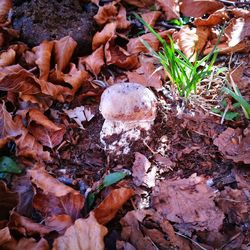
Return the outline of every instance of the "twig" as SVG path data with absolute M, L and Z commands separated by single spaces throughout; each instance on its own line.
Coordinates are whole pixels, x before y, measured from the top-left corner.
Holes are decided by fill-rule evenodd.
M 194 244 L 199 247 L 199 248 L 203 250 L 208 250 L 206 248 L 202 246 L 198 243 L 189 237 L 185 235 L 178 232 L 175 232 L 176 234 L 185 238 L 189 240 Z
M 241 232 L 238 233 L 232 237 L 231 238 L 230 240 L 217 249 L 218 250 L 222 250 L 224 248 L 230 243 L 240 236 Z
M 224 112 L 222 117 L 221 120 L 221 124 L 223 124 L 225 119 L 226 113 L 227 113 L 229 109 L 229 105 L 227 105 Z

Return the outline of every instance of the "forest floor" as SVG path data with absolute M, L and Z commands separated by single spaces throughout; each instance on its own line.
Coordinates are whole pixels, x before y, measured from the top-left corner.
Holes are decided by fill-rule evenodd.
M 183 0 L 179 2 L 172 0 L 130 0 L 114 1 L 94 0 L 90 3 L 65 0 L 50 1 L 46 0 L 16 1 L 5 0 L 0 3 L 0 249 L 130 249 L 185 249 L 250 249 L 250 125 L 247 115 L 237 101 L 223 91 L 223 87 L 238 88 L 246 102 L 250 102 L 250 15 L 249 2 L 205 0 Z M 157 98 L 157 115 L 149 131 L 138 127 L 139 139 L 127 138 L 126 147 L 119 145 L 123 134 L 115 133 L 106 139 L 106 144 L 116 145 L 111 149 L 100 140 L 104 119 L 99 109 L 102 94 L 108 87 L 121 82 L 139 83 L 150 89 Z M 163 68 L 142 43 L 141 38 L 156 51 L 161 51 L 160 41 L 143 26 L 133 13 L 138 14 L 158 32 L 167 43 L 171 35 L 176 47 L 192 60 L 196 54 L 201 58 L 211 52 L 218 41 L 219 52 L 211 74 L 197 85 L 197 91 L 186 98 L 180 96 L 177 87 L 171 83 Z

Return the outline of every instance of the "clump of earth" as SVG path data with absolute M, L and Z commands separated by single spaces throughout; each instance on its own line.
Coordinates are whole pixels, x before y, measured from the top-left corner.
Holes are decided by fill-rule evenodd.
M 78 44 L 77 49 L 77 54 L 85 54 L 91 52 L 91 46 L 92 38 L 96 30 L 96 25 L 93 17 L 96 13 L 97 9 L 95 5 L 90 3 L 88 4 L 82 4 L 77 0 L 27 0 L 25 1 L 13 0 L 13 10 L 12 23 L 14 28 L 20 31 L 20 39 L 31 47 L 39 45 L 44 40 L 54 40 L 70 35 Z

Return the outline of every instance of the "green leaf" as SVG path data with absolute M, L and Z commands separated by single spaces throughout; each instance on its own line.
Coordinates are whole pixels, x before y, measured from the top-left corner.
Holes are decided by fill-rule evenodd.
M 232 121 L 240 116 L 238 112 L 236 112 L 228 111 L 225 116 L 225 120 L 229 120 Z
M 106 187 L 110 186 L 118 182 L 127 176 L 127 173 L 123 172 L 114 172 L 116 173 L 112 173 L 104 177 L 103 184 L 102 182 L 103 188 Z
M 18 166 L 11 158 L 6 156 L 2 156 L 1 158 L 0 156 L 0 172 L 4 173 L 8 173 L 19 174 L 23 171 Z
M 87 210 L 88 212 L 93 208 L 97 193 L 95 192 L 92 192 L 88 193 L 88 195 L 86 201 Z

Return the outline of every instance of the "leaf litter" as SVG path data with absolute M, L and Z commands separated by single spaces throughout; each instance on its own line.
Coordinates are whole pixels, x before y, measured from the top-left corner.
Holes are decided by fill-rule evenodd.
M 192 61 L 201 53 L 208 54 L 213 48 L 225 23 L 225 31 L 218 43 L 219 54 L 215 67 L 227 67 L 229 83 L 236 84 L 247 101 L 249 101 L 249 11 L 245 2 L 205 1 L 184 0 L 180 1 L 140 1 L 134 0 L 103 2 L 81 3 L 82 10 L 91 12 L 91 24 L 95 22 L 98 27 L 88 27 L 97 31 L 94 35 L 85 33 L 85 37 L 78 38 L 72 23 L 72 33 L 62 30 L 63 36 L 56 34 L 49 39 L 32 45 L 33 41 L 25 41 L 13 27 L 11 16 L 12 7 L 16 11 L 21 4 L 16 1 L 5 0 L 0 3 L 0 153 L 1 160 L 0 180 L 0 249 L 206 249 L 248 249 L 249 245 L 249 166 L 249 121 L 241 114 L 237 120 L 221 122 L 220 118 L 211 114 L 207 108 L 218 103 L 222 99 L 209 96 L 210 91 L 226 99 L 227 109 L 235 109 L 230 98 L 222 95 L 219 78 L 209 80 L 210 89 L 205 89 L 203 83 L 197 88 L 203 99 L 199 104 L 193 98 L 187 103 L 177 96 L 163 69 L 142 43 L 142 38 L 157 52 L 161 47 L 159 40 L 137 21 L 133 15 L 134 11 L 158 31 L 161 37 L 168 42 L 171 35 L 176 46 Z M 128 141 L 131 151 L 125 154 L 106 151 L 99 138 L 104 120 L 99 111 L 100 98 L 105 87 L 122 82 L 135 82 L 150 88 L 156 94 L 158 113 L 149 133 L 141 129 L 139 139 Z M 43 13 L 45 6 L 63 6 L 58 1 L 51 5 L 45 1 L 34 10 Z M 92 50 L 86 49 L 84 54 L 79 51 L 83 41 L 92 41 Z M 74 11 L 81 5 L 64 0 L 65 7 Z M 116 133 L 111 136 L 110 141 L 120 140 L 122 134 Z M 186 25 L 179 20 L 184 16 L 190 17 Z

